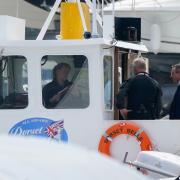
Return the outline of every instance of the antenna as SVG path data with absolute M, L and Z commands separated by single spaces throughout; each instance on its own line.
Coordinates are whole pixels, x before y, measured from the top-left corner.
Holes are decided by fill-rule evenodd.
M 112 9 L 112 15 L 113 29 L 113 38 L 115 38 L 115 0 L 112 0 L 112 6 L 113 4 Z
M 102 10 L 101 14 L 102 13 L 101 15 L 103 20 L 104 16 L 104 0 L 102 0 L 102 8 L 101 6 Z
M 36 40 L 43 40 L 43 39 L 48 28 L 57 10 L 60 5 L 60 4 L 62 0 L 56 0 L 55 4 L 54 5 L 47 18 L 38 36 Z
M 16 0 L 16 17 L 19 17 L 19 0 Z
M 96 16 L 96 0 L 93 0 L 93 7 L 92 11 L 93 15 L 91 16 L 93 16 L 92 21 L 92 36 L 93 38 L 97 38 L 98 36 L 97 29 Z
M 97 21 L 99 24 L 102 29 L 102 27 L 103 21 L 101 17 L 97 11 L 96 12 L 96 17 Z M 93 5 L 91 1 L 89 0 L 85 0 L 86 4 L 88 5 L 91 10 L 93 10 Z
M 56 0 L 53 7 L 52 8 L 42 28 L 37 38 L 35 39 L 38 40 L 43 40 L 43 39 L 48 28 L 58 8 L 59 7 L 62 0 Z M 95 19 L 93 25 L 94 23 L 93 27 L 93 31 L 94 35 L 97 35 L 97 26 L 96 19 L 102 29 L 102 24 L 103 22 L 101 17 L 97 11 L 96 10 L 96 0 L 93 0 L 95 4 L 95 9 L 93 6 L 92 2 L 89 0 L 85 0 L 86 3 L 93 12 L 94 16 L 93 16 L 94 18 L 92 19 Z M 80 14 L 84 30 L 86 32 L 87 29 L 85 21 L 83 14 L 82 8 L 80 4 L 80 7 L 78 2 L 78 7 L 80 11 Z M 77 1 L 80 2 L 80 0 Z
M 135 3 L 136 5 L 135 1 L 136 0 L 132 0 L 132 10 L 135 10 Z
M 84 16 L 82 7 L 80 1 L 81 0 L 77 0 L 78 7 L 81 19 L 84 31 L 85 32 L 87 32 L 87 28 L 86 23 Z

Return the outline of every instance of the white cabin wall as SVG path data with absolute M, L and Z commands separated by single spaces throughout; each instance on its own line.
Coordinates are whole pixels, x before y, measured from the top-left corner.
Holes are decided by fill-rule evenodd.
M 142 30 L 141 34 L 142 38 L 150 39 L 150 31 L 151 27 L 153 24 L 157 24 L 160 26 L 161 32 L 161 41 L 165 41 L 176 42 L 180 43 L 180 35 L 179 31 L 180 27 L 180 18 L 179 11 L 116 11 L 115 14 L 115 16 L 120 17 L 140 17 L 142 22 Z M 173 44 L 161 43 L 159 52 L 166 52 L 179 53 L 180 51 L 179 44 Z M 152 51 L 150 41 L 146 41 L 142 40 L 144 44 L 148 46 L 149 51 Z M 111 14 L 111 12 L 107 11 L 105 11 L 105 14 Z
M 12 127 L 17 123 L 25 119 L 36 117 L 40 117 L 49 118 L 55 120 L 55 121 L 64 119 L 64 126 L 68 134 L 70 144 L 71 143 L 77 143 L 90 149 L 97 150 L 100 138 L 104 134 L 106 130 L 114 124 L 118 123 L 118 121 L 105 120 L 104 109 L 104 97 L 102 92 L 104 92 L 103 69 L 102 53 L 103 53 L 101 45 L 79 45 L 73 46 L 61 44 L 61 43 L 47 41 L 33 43 L 30 40 L 27 44 L 22 42 L 18 45 L 12 43 L 5 47 L 4 55 L 20 55 L 25 56 L 28 60 L 29 103 L 29 105 L 26 109 L 6 110 L 0 110 L 0 115 L 1 119 L 0 124 L 0 134 L 7 134 Z M 42 57 L 47 54 L 52 55 L 83 55 L 87 56 L 89 64 L 89 75 L 90 97 L 90 107 L 83 109 L 46 109 L 42 106 L 41 69 L 40 62 Z M 150 138 L 156 147 L 157 150 L 180 154 L 179 152 L 180 148 L 180 142 L 177 140 L 180 138 L 179 125 L 180 121 L 169 121 L 162 120 L 158 121 L 135 121 L 141 128 L 147 132 Z M 136 148 L 140 148 L 135 138 L 133 145 L 130 140 L 132 138 L 128 136 L 123 139 L 124 141 L 119 136 L 112 144 L 111 151 L 115 158 L 117 152 L 121 154 L 121 158 L 122 160 L 126 151 L 130 152 L 131 156 L 130 160 L 134 160 L 137 154 Z M 48 44 L 52 43 L 51 46 Z
M 180 133 L 179 129 L 180 125 L 180 121 L 178 120 L 162 120 L 156 121 L 158 120 L 152 121 L 144 121 L 138 120 L 140 121 L 134 121 L 142 127 L 144 127 L 144 130 L 148 133 L 151 140 L 154 146 L 154 148 L 155 150 L 164 152 L 168 152 L 179 155 L 180 157 L 180 140 L 179 142 L 180 137 Z
M 0 116 L 2 117 L 0 123 L 0 134 L 7 134 L 10 129 L 17 123 L 25 119 L 36 117 L 42 117 L 52 119 L 57 121 L 63 119 L 65 128 L 68 134 L 69 142 L 79 144 L 87 147 L 91 149 L 97 150 L 99 141 L 103 128 L 103 103 L 104 97 L 102 96 L 103 88 L 103 68 L 101 58 L 101 45 L 78 46 L 66 47 L 67 46 L 45 47 L 26 47 L 22 45 L 19 47 L 9 47 L 5 48 L 4 55 L 21 55 L 26 57 L 28 61 L 28 90 L 29 104 L 26 109 L 10 110 L 0 110 Z M 88 108 L 82 109 L 45 109 L 42 104 L 42 100 L 41 73 L 41 58 L 45 55 L 84 55 L 88 58 L 89 70 L 90 104 Z

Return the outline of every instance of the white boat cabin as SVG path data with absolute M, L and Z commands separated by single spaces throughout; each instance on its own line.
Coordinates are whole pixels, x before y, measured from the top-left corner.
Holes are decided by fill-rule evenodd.
M 23 40 L 25 24 L 22 20 L 19 26 L 17 21 L 10 18 L 9 23 L 4 22 L 5 29 L 9 31 L 6 33 L 0 28 L 0 45 L 0 134 L 7 134 L 44 137 L 48 137 L 72 143 L 76 143 L 91 149 L 98 151 L 99 144 L 102 136 L 106 136 L 108 128 L 115 124 L 124 125 L 124 122 L 120 123 L 119 118 L 119 113 L 114 104 L 116 96 L 119 90 L 120 83 L 121 83 L 130 76 L 131 62 L 143 52 L 148 51 L 144 45 L 119 41 L 108 41 L 102 38 L 94 38 L 78 40 L 42 40 L 50 22 L 58 7 L 60 2 L 56 1 L 37 39 L 39 40 Z M 126 152 L 129 152 L 128 160 L 135 160 L 138 152 L 142 150 L 139 146 L 142 144 L 138 138 L 139 134 L 146 132 L 152 144 L 152 149 L 176 154 L 180 155 L 180 144 L 178 137 L 180 138 L 179 127 L 179 121 L 160 120 L 144 121 L 139 120 L 134 122 L 140 127 L 136 132 L 131 132 L 127 134 L 122 134 L 110 142 L 111 146 L 109 150 L 112 157 L 116 158 L 117 160 L 122 161 Z M 54 67 L 62 63 L 66 63 L 70 69 L 68 80 L 72 85 L 64 95 L 62 99 L 53 107 L 47 107 L 43 94 L 43 89 L 46 84 L 53 81 L 53 75 Z M 17 29 L 22 33 L 16 33 Z M 19 35 L 19 40 L 16 39 Z
M 98 150 L 98 145 L 101 137 L 109 126 L 118 122 L 118 112 L 114 106 L 114 101 L 116 93 L 118 92 L 119 84 L 123 76 L 128 76 L 128 63 L 121 63 L 122 56 L 126 55 L 126 57 L 134 56 L 134 54 L 124 54 L 126 50 L 123 43 L 121 48 L 117 47 L 113 47 L 102 39 L 91 39 L 89 40 L 38 41 L 2 41 L 0 44 L 1 56 L 0 95 L 1 99 L 0 110 L 0 134 L 6 134 L 11 133 L 20 135 L 37 134 L 42 130 L 37 127 L 32 123 L 39 121 L 39 118 L 50 119 L 54 121 L 64 120 L 64 128 L 66 131 L 66 142 L 68 136 L 68 142 L 77 143 L 91 149 Z M 154 149 L 167 152 L 175 153 L 179 153 L 180 145 L 177 140 L 180 135 L 178 125 L 179 121 L 159 120 L 145 121 L 136 121 L 137 124 L 147 132 L 153 143 Z M 73 84 L 72 88 L 68 91 L 62 100 L 53 108 L 45 108 L 43 101 L 42 92 L 44 85 L 53 80 L 53 67 L 61 62 L 69 64 L 71 68 L 68 80 Z M 130 160 L 134 160 L 137 154 L 140 150 L 139 144 L 134 137 L 123 135 L 114 140 L 111 147 L 112 156 L 122 161 L 125 154 L 128 150 Z M 24 127 L 29 124 L 29 127 Z

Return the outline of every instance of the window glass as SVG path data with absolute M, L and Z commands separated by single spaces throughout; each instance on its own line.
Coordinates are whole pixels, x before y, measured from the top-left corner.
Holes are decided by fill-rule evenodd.
M 42 83 L 43 105 L 49 109 L 73 109 L 84 108 L 88 107 L 89 103 L 89 86 L 88 65 L 88 61 L 86 57 L 81 55 L 53 55 L 49 56 L 44 56 L 41 63 L 42 69 Z
M 28 106 L 28 88 L 27 69 L 27 61 L 25 57 L 21 56 L 4 56 L 0 58 L 0 109 L 22 109 Z
M 110 56 L 104 56 L 104 96 L 105 108 L 109 110 L 112 109 L 112 57 Z

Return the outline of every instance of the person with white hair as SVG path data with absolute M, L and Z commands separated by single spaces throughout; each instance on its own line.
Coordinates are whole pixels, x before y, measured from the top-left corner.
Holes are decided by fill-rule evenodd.
M 133 61 L 131 70 L 131 74 L 133 74 L 133 77 L 129 79 L 125 82 L 122 85 L 116 99 L 116 105 L 117 107 L 120 111 L 120 115 L 121 115 L 123 119 L 130 120 L 143 120 L 158 119 L 160 118 L 161 104 L 162 91 L 160 86 L 158 82 L 149 76 L 149 75 L 146 71 L 147 69 L 145 60 L 142 58 L 138 58 Z

